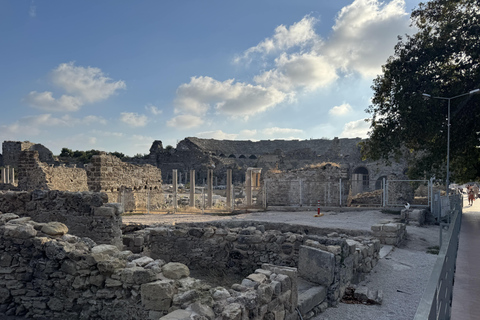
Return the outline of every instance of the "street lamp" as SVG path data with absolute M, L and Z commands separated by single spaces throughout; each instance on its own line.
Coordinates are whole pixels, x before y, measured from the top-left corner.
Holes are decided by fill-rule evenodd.
M 472 90 L 467 93 L 462 94 L 452 97 L 448 98 L 446 97 L 432 96 L 429 94 L 423 93 L 423 96 L 427 98 L 439 99 L 444 100 L 448 100 L 448 113 L 447 118 L 448 122 L 447 127 L 447 166 L 446 171 L 447 169 L 446 182 L 446 193 L 448 196 L 449 192 L 449 178 L 450 174 L 449 169 L 449 164 L 450 142 L 450 101 L 453 99 L 460 97 L 477 93 L 480 91 L 480 89 L 476 89 Z

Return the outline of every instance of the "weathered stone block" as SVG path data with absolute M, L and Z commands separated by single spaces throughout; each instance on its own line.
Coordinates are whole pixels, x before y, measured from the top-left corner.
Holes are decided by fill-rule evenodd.
M 300 276 L 308 281 L 328 287 L 333 282 L 335 266 L 335 256 L 331 253 L 318 249 L 305 246 L 301 246 L 299 252 L 299 258 L 298 271 Z
M 141 296 L 142 304 L 145 308 L 153 310 L 162 311 L 166 311 L 170 308 L 175 291 L 173 281 L 169 280 L 159 280 L 154 282 L 143 284 L 141 286 Z

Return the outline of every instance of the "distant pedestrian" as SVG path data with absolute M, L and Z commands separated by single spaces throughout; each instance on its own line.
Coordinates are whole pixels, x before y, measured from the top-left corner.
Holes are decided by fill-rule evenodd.
M 469 205 L 473 205 L 473 203 L 475 199 L 475 194 L 474 190 L 472 186 L 469 186 L 467 190 L 468 190 L 468 199 Z

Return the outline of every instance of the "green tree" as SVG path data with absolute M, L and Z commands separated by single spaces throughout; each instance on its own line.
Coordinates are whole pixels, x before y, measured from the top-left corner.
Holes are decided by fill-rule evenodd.
M 64 147 L 64 148 L 61 149 L 61 151 L 60 156 L 63 157 L 72 157 L 73 155 L 73 151 L 70 149 Z
M 413 178 L 434 175 L 438 178 L 445 178 L 446 170 L 448 101 L 436 99 L 424 100 L 423 92 L 432 96 L 452 98 L 480 87 L 480 4 L 478 0 L 433 0 L 420 5 L 412 14 L 412 25 L 419 29 L 416 34 L 399 39 L 394 54 L 383 67 L 383 74 L 376 78 L 372 86 L 374 93 L 372 104 L 366 111 L 372 115 L 370 137 L 363 145 L 364 156 L 374 159 L 389 159 L 393 156 L 412 154 L 409 176 Z M 480 132 L 480 95 L 469 95 L 451 100 L 450 161 L 451 181 L 463 182 L 480 178 L 480 152 L 477 132 Z

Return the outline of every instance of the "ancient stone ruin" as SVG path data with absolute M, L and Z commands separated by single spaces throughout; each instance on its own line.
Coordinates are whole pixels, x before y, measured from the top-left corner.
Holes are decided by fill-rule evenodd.
M 0 314 L 50 319 L 188 319 L 193 316 L 199 319 L 282 319 L 307 319 L 331 306 L 337 305 L 346 288 L 372 269 L 379 257 L 380 242 L 366 234 L 341 234 L 320 228 L 263 223 L 238 223 L 228 222 L 204 224 L 148 227 L 132 226 L 124 228 L 123 244 L 99 244 L 107 237 L 97 237 L 97 242 L 84 235 L 90 230 L 68 228 L 82 223 L 89 226 L 96 222 L 97 231 L 118 227 L 119 208 L 116 204 L 90 205 L 92 215 L 88 216 L 76 211 L 87 209 L 74 204 L 72 200 L 104 199 L 104 195 L 96 193 L 65 193 L 54 197 L 51 190 L 38 197 L 37 193 L 15 192 L 1 193 L 0 203 L 2 210 L 11 210 L 18 213 L 0 213 Z M 201 277 L 213 270 L 217 275 L 244 277 L 239 282 L 231 284 L 210 284 Z M 49 206 L 72 216 L 64 222 L 37 222 L 45 216 Z M 38 215 L 25 209 L 39 207 Z M 127 231 L 132 227 L 139 230 L 132 232 Z M 114 231 L 111 238 L 118 238 Z M 68 221 L 78 219 L 75 224 Z M 191 276 L 199 273 L 199 278 Z

